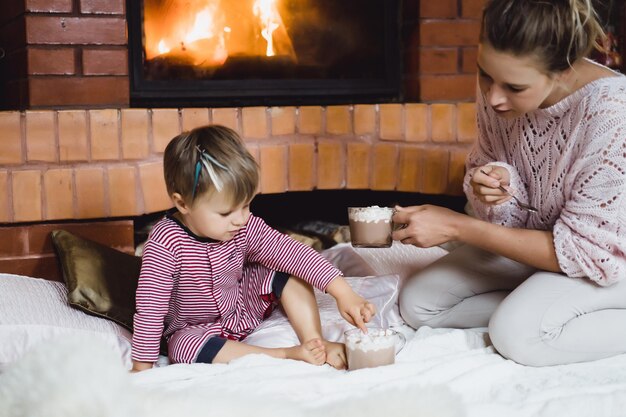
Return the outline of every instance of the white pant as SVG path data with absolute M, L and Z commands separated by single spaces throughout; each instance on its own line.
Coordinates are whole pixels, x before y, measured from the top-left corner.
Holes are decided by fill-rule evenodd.
M 464 328 L 489 326 L 489 334 L 494 347 L 505 357 L 525 365 L 542 366 L 595 360 L 626 352 L 626 279 L 610 287 L 602 287 L 585 278 L 570 278 L 562 274 L 541 271 L 469 245 L 462 245 L 405 282 L 400 294 L 400 311 L 407 323 L 416 329 L 422 326 Z

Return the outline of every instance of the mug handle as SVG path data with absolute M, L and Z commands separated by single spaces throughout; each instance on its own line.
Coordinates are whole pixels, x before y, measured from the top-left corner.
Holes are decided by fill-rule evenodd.
M 397 331 L 396 332 L 396 336 L 398 337 L 399 341 L 400 342 L 396 345 L 396 349 L 395 353 L 396 355 L 402 350 L 406 343 L 406 337 L 401 333 Z

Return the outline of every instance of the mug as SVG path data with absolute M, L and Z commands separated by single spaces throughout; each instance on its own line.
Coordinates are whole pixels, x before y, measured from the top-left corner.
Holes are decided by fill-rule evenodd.
M 352 246 L 362 248 L 386 248 L 392 246 L 392 237 L 393 223 L 392 218 L 394 213 L 394 209 L 389 207 L 370 206 L 368 207 L 348 207 L 348 213 L 350 236 Z
M 364 333 L 358 328 L 345 331 L 344 336 L 348 369 L 353 370 L 394 364 L 396 355 L 405 345 L 406 339 L 402 333 L 392 329 L 385 329 L 377 327 L 368 327 L 368 333 Z

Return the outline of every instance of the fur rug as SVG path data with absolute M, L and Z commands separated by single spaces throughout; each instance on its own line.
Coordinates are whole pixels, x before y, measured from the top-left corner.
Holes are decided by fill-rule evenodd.
M 321 407 L 303 407 L 291 402 L 286 398 L 271 399 L 256 397 L 250 392 L 234 398 L 233 394 L 212 393 L 191 387 L 183 392 L 170 392 L 163 386 L 161 395 L 154 395 L 154 388 L 149 392 L 133 384 L 131 375 L 125 370 L 119 358 L 106 347 L 94 341 L 69 339 L 52 341 L 31 351 L 0 375 L 0 417 L 169 417 L 179 415 L 190 417 L 250 416 L 261 417 L 316 417 L 321 415 L 328 417 L 353 416 L 365 417 L 396 416 L 421 417 L 459 417 L 464 415 L 460 399 L 445 386 L 427 386 L 419 389 L 387 391 L 368 395 L 361 400 Z

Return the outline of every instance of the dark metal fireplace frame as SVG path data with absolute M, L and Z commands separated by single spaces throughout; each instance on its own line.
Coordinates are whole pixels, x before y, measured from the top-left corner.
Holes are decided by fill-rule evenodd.
M 127 0 L 128 37 L 129 45 L 130 105 L 137 107 L 171 107 L 175 106 L 204 107 L 232 107 L 256 105 L 322 105 L 360 103 L 398 102 L 402 100 L 402 50 L 400 33 L 401 25 L 401 0 L 379 0 L 385 3 L 384 21 L 385 75 L 379 79 L 297 79 L 223 80 L 184 80 L 158 81 L 144 79 L 143 71 L 142 18 L 143 0 Z

